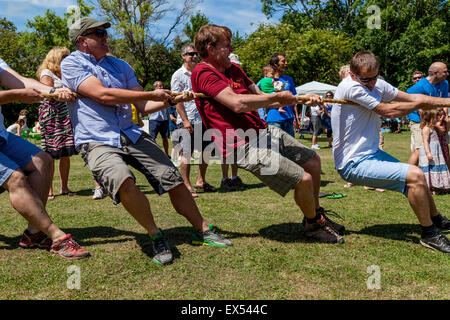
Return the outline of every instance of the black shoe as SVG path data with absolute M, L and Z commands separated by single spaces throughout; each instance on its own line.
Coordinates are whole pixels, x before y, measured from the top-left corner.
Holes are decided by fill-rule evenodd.
M 235 187 L 236 190 L 244 190 L 248 188 L 248 185 L 244 184 L 240 178 L 241 177 L 237 177 L 234 179 L 229 179 L 232 181 L 230 182 L 233 187 Z
M 450 242 L 448 238 L 443 234 L 440 232 L 435 236 L 427 238 L 421 238 L 420 242 L 423 246 L 434 250 L 438 250 L 445 253 L 449 254 L 450 252 Z
M 159 265 L 166 265 L 172 263 L 173 259 L 173 256 L 168 244 L 167 240 L 162 231 L 161 229 L 160 232 L 150 237 L 153 241 L 153 249 L 155 254 L 152 260 L 154 262 Z
M 305 231 L 305 236 L 310 239 L 318 242 L 325 243 L 337 243 L 341 244 L 344 243 L 344 239 L 331 227 L 329 225 L 322 215 L 321 219 L 314 223 L 310 224 L 306 222 Z
M 322 207 L 319 207 L 316 211 L 316 213 L 320 213 L 324 218 L 328 226 L 329 226 L 335 230 L 340 236 L 344 235 L 345 231 L 345 226 L 339 224 L 333 221 L 329 218 L 326 216 L 325 212 L 331 213 L 331 210 L 326 210 Z M 306 224 L 306 218 L 304 217 L 302 221 L 302 224 L 305 228 Z
M 227 180 L 222 180 L 219 191 L 222 192 L 226 192 L 237 191 L 237 189 L 232 183 L 231 179 L 227 178 L 225 179 Z
M 440 214 L 439 213 L 439 218 L 437 216 L 436 218 L 432 217 L 433 222 L 436 226 L 438 228 L 441 230 L 450 230 L 450 220 Z M 436 219 L 437 217 L 438 219 Z

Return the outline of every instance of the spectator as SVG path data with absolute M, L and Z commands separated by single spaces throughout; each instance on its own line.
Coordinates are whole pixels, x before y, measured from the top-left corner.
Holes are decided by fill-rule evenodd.
M 181 149 L 181 159 L 180 168 L 184 183 L 186 187 L 191 193 L 194 198 L 199 197 L 196 191 L 213 192 L 217 189 L 206 182 L 206 172 L 208 165 L 203 152 L 208 143 L 204 142 L 202 137 L 205 130 L 202 120 L 193 100 L 177 104 L 176 107 L 178 115 L 177 120 L 178 129 L 172 138 L 175 147 Z M 171 84 L 171 90 L 175 92 L 179 92 L 191 90 L 191 73 L 198 61 L 198 54 L 191 43 L 184 45 L 181 49 L 181 56 L 183 60 L 183 65 L 172 75 Z M 201 151 L 199 167 L 199 172 L 196 184 L 192 187 L 190 181 L 191 158 L 195 145 L 195 136 L 202 138 L 200 143 Z
M 446 160 L 442 150 L 438 135 L 436 131 L 436 125 L 438 121 L 438 112 L 444 110 L 441 109 L 437 110 L 423 110 L 421 116 L 421 121 L 420 126 L 422 130 L 423 144 L 420 149 L 419 158 L 419 167 L 423 170 L 429 189 L 434 193 L 438 194 L 448 192 L 450 191 L 450 173 L 446 164 Z
M 328 147 L 332 149 L 332 134 L 331 121 L 332 103 L 325 103 L 325 107 L 323 109 L 322 118 L 321 116 L 322 123 L 326 131 L 326 133 L 328 141 Z M 334 95 L 332 91 L 328 91 L 325 96 L 325 98 L 329 99 L 333 99 Z
M 158 134 L 158 132 L 161 136 L 164 150 L 166 154 L 170 157 L 168 152 L 169 144 L 168 140 L 170 136 L 169 125 L 167 114 L 167 110 L 160 110 L 149 115 L 150 125 L 149 123 L 150 129 L 150 135 L 155 141 Z M 163 83 L 160 81 L 155 81 L 153 85 L 154 90 L 163 89 Z
M 285 112 L 280 112 L 280 109 L 272 109 L 268 110 L 266 119 L 268 125 L 276 126 L 285 131 L 293 137 L 295 137 L 295 133 L 293 125 L 294 119 L 295 118 L 297 124 L 300 123 L 297 108 L 293 108 L 296 104 L 285 106 L 281 109 Z M 297 94 L 294 82 L 292 78 L 284 74 L 288 65 L 285 53 L 276 53 L 270 57 L 270 65 L 275 68 L 274 87 L 279 88 L 275 91 L 290 91 L 295 96 Z
M 22 136 L 22 129 L 25 124 L 25 121 L 22 119 L 18 119 L 16 122 L 9 126 L 6 130 L 11 133 L 20 137 Z
M 78 153 L 75 149 L 72 125 L 70 119 L 66 103 L 48 99 L 44 99 L 39 108 L 39 121 L 41 128 L 41 146 L 44 151 L 50 154 L 54 160 L 59 159 L 60 189 L 60 195 L 74 196 L 76 193 L 71 191 L 68 186 L 68 181 L 70 169 L 70 156 Z M 36 77 L 45 85 L 55 88 L 62 88 L 61 73 L 60 67 L 62 60 L 70 54 L 69 49 L 62 47 L 55 47 L 48 52 L 44 60 L 36 72 Z M 55 198 L 53 191 L 53 178 L 49 192 L 48 199 L 51 200 Z M 52 172 L 51 176 L 54 177 L 54 165 L 55 161 L 53 161 Z
M 448 73 L 447 66 L 441 62 L 435 62 L 430 65 L 428 75 L 427 77 L 420 80 L 407 90 L 407 93 L 416 94 L 424 94 L 429 96 L 446 98 L 448 95 L 448 90 L 449 86 L 447 81 Z M 422 139 L 420 125 L 420 115 L 421 109 L 419 109 L 414 111 L 407 116 L 410 122 L 411 136 L 411 155 L 408 161 L 408 164 L 417 165 L 419 161 L 419 152 L 423 142 Z

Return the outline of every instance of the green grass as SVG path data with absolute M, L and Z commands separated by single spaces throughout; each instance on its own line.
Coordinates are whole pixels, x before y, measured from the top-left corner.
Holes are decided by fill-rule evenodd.
M 426 249 L 419 244 L 420 227 L 405 197 L 399 193 L 366 191 L 361 187 L 343 188 L 344 182 L 334 169 L 331 150 L 327 148 L 319 151 L 323 165 L 322 192 L 347 192 L 348 197 L 341 199 L 321 199 L 321 205 L 340 214 L 348 230 L 344 245 L 327 245 L 307 242 L 302 234 L 301 214 L 294 202 L 292 191 L 284 199 L 262 185 L 256 178 L 244 171 L 238 172 L 244 182 L 251 185 L 251 189 L 241 192 L 200 194 L 197 203 L 206 220 L 216 225 L 233 241 L 234 246 L 229 248 L 200 247 L 191 245 L 189 241 L 192 229 L 188 222 L 174 211 L 167 195 L 157 196 L 141 174 L 136 174 L 138 184 L 148 197 L 157 223 L 166 232 L 175 257 L 173 265 L 161 267 L 151 261 L 151 244 L 144 231 L 121 206 L 114 206 L 109 198 L 98 201 L 91 200 L 92 177 L 79 156 L 72 157 L 70 188 L 78 193 L 73 197 L 58 197 L 48 203 L 47 209 L 55 223 L 66 232 L 73 234 L 92 255 L 88 260 L 67 261 L 41 250 L 25 250 L 18 247 L 19 238 L 26 225 L 25 220 L 10 206 L 7 193 L 0 195 L 0 299 L 449 299 L 450 267 L 448 255 Z M 409 132 L 398 134 L 386 134 L 385 150 L 405 162 L 409 156 Z M 366 281 L 370 275 L 366 271 L 372 264 L 381 268 L 381 290 L 367 290 Z M 77 265 L 81 271 L 81 290 L 67 289 L 67 267 Z M 218 187 L 221 177 L 220 165 L 214 164 L 208 168 L 207 177 L 209 183 Z M 450 215 L 450 195 L 434 196 L 438 207 L 442 213 Z M 191 176 L 193 181 L 199 169 L 194 166 Z M 322 146 L 328 145 L 323 137 L 318 143 Z M 310 146 L 310 136 L 306 135 L 305 145 Z M 59 184 L 55 181 L 55 192 L 59 192 Z

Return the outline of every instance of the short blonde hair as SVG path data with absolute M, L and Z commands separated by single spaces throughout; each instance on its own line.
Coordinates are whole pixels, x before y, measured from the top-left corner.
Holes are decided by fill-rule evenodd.
M 340 69 L 339 71 L 339 75 L 341 79 L 341 80 L 347 77 L 349 73 L 350 69 L 350 65 L 349 64 L 345 64 L 347 65 L 343 65 Z
M 232 36 L 232 32 L 228 27 L 211 24 L 208 24 L 201 27 L 195 36 L 194 45 L 196 50 L 198 51 L 201 58 L 205 58 L 208 56 L 207 47 L 209 45 L 215 46 L 221 39 L 222 36 L 224 36 L 231 41 Z
M 61 77 L 61 72 L 60 65 L 64 55 L 70 55 L 70 52 L 68 48 L 64 47 L 53 47 L 47 54 L 45 58 L 40 66 L 37 71 L 36 74 L 37 79 L 40 80 L 40 77 L 43 70 L 47 69 L 49 70 L 54 74 L 59 77 Z

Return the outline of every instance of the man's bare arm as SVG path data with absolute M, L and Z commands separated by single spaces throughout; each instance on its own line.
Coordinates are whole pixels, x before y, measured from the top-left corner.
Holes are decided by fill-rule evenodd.
M 423 109 L 427 110 L 436 108 L 438 104 L 450 104 L 450 98 L 443 98 L 433 97 L 421 94 L 409 94 L 403 91 L 399 91 L 397 97 L 390 103 L 386 103 L 382 102 L 373 109 L 376 113 L 384 117 L 392 118 L 404 116 L 414 111 L 419 109 Z
M 90 76 L 80 84 L 76 91 L 82 95 L 88 97 L 100 103 L 107 105 L 125 104 L 132 103 L 145 102 L 150 100 L 163 102 L 170 98 L 170 90 L 143 91 L 139 86 L 140 90 L 133 90 L 114 88 L 107 88 L 94 76 Z

